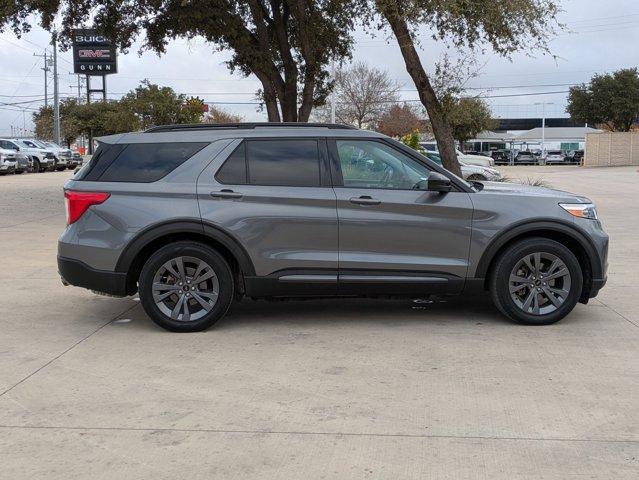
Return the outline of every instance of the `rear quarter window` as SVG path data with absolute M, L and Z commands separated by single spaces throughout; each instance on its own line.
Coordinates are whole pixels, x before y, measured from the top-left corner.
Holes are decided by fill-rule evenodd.
M 150 183 L 161 179 L 209 144 L 203 143 L 156 143 L 104 145 L 97 150 L 92 159 L 89 167 L 83 178 L 77 180 L 115 182 Z

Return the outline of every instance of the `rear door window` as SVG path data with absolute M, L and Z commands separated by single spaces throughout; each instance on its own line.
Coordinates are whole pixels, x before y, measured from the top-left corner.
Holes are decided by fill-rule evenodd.
M 218 181 L 223 184 L 238 185 L 242 185 L 247 183 L 246 149 L 246 143 L 242 142 L 226 160 L 215 176 Z
M 311 139 L 291 139 L 281 140 L 251 140 L 246 142 L 249 184 L 256 185 L 291 186 L 298 187 L 316 187 L 321 185 L 320 176 L 319 149 L 317 140 Z

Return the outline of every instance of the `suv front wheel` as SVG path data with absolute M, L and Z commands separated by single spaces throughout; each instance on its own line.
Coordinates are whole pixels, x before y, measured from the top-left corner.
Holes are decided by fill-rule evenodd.
M 192 332 L 206 330 L 226 313 L 232 301 L 234 287 L 232 273 L 225 259 L 208 246 L 194 242 L 183 241 L 173 243 L 161 248 L 148 259 L 141 272 L 139 280 L 139 292 L 140 300 L 145 311 L 154 322 L 165 329 L 176 332 Z
M 528 325 L 547 325 L 557 322 L 570 313 L 578 301 L 582 290 L 583 276 L 580 264 L 574 254 L 564 244 L 545 238 L 530 238 L 518 242 L 507 248 L 498 259 L 490 279 L 490 288 L 493 301 L 499 310 L 515 322 Z

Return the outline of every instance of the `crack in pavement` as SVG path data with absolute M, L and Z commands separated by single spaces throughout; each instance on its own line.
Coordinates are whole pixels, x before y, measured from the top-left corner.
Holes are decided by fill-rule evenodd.
M 56 213 L 48 216 L 36 219 L 26 221 L 10 225 L 8 225 L 0 226 L 0 229 L 3 229 L 10 228 L 27 224 L 31 223 L 38 222 L 51 218 L 56 217 L 61 215 L 60 213 Z
M 129 307 L 109 320 L 87 335 L 76 342 L 59 354 L 20 380 L 0 393 L 0 397 L 1 397 L 29 379 L 50 365 L 57 360 L 94 335 L 111 323 L 140 304 L 136 303 Z
M 638 328 L 639 328 L 639 325 L 638 325 L 634 322 L 616 310 L 612 307 L 602 301 L 598 299 L 599 303 L 600 303 L 614 313 L 634 326 Z
M 621 443 L 639 444 L 639 439 L 608 439 L 586 438 L 552 437 L 519 437 L 497 436 L 467 435 L 425 434 L 395 433 L 334 432 L 271 430 L 229 429 L 173 428 L 116 427 L 84 427 L 0 425 L 0 429 L 52 430 L 73 431 L 107 431 L 140 432 L 201 433 L 252 435 L 286 435 L 352 437 L 408 438 L 489 440 L 504 441 L 538 441 L 561 442 L 590 443 L 610 443 L 614 444 Z

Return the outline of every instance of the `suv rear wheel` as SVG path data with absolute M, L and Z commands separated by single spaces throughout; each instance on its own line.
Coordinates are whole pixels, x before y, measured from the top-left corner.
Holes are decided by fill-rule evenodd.
M 234 287 L 232 273 L 225 259 L 208 246 L 199 243 L 185 241 L 173 243 L 161 248 L 148 259 L 143 268 L 139 280 L 139 295 L 144 310 L 156 324 L 168 330 L 178 332 L 192 332 L 206 330 L 226 313 L 232 301 Z
M 570 313 L 578 301 L 582 289 L 583 279 L 582 271 L 577 259 L 568 248 L 558 242 L 544 238 L 529 238 L 516 243 L 505 250 L 498 259 L 490 280 L 490 288 L 493 301 L 499 310 L 515 322 L 530 325 L 545 325 L 555 323 Z

